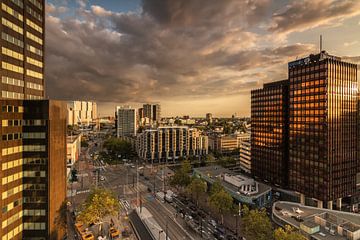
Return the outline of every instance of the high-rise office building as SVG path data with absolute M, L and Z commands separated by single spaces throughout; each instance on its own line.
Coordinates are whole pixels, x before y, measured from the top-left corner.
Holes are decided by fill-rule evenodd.
M 331 209 L 334 200 L 340 208 L 341 204 L 341 199 L 346 196 L 354 194 L 356 190 L 356 177 L 358 160 L 357 141 L 358 137 L 357 132 L 357 112 L 358 96 L 357 65 L 341 61 L 339 57 L 332 56 L 324 52 L 310 56 L 306 58 L 290 62 L 288 67 L 290 84 L 289 149 L 289 187 L 303 194 L 302 198 L 307 197 L 316 199 L 320 208 L 324 203 Z
M 332 56 L 323 51 L 321 53 L 288 63 L 288 71 L 289 79 L 284 86 L 288 84 L 288 93 L 281 86 L 271 90 L 264 84 L 264 89 L 252 91 L 252 143 L 251 148 L 253 173 L 257 176 L 264 176 L 272 183 L 278 184 L 300 193 L 300 202 L 305 203 L 307 198 L 316 201 L 318 207 L 332 208 L 334 203 L 340 210 L 342 203 L 342 198 L 357 194 L 356 187 L 359 164 L 358 158 L 359 154 L 357 144 L 359 140 L 358 127 L 358 98 L 357 65 L 345 62 L 338 57 Z M 268 179 L 266 176 L 276 174 L 273 170 L 277 161 L 271 160 L 282 155 L 283 171 L 275 170 L 285 181 L 279 183 L 274 179 Z M 280 147 L 280 138 L 286 148 Z M 267 162 L 271 164 L 263 167 Z
M 264 88 L 251 91 L 251 147 L 252 171 L 253 175 L 271 183 L 283 186 L 287 186 L 288 158 L 287 132 L 288 112 L 288 90 L 289 84 L 288 79 L 271 83 L 264 84 Z
M 2 240 L 19 239 L 61 239 L 64 234 L 57 222 L 61 204 L 66 199 L 66 105 L 60 101 L 40 100 L 44 98 L 44 48 L 45 0 L 3 0 L 1 4 L 1 69 L 1 98 L 0 102 L 1 136 L 0 146 L 1 150 L 1 195 L 0 206 L 2 210 L 0 234 Z
M 148 118 L 152 123 L 158 123 L 161 119 L 161 108 L 160 104 L 143 104 L 143 114 L 144 118 Z
M 128 106 L 122 106 L 116 108 L 116 120 L 117 126 L 116 124 L 117 133 L 117 137 L 134 136 L 136 136 L 137 126 L 137 110 Z

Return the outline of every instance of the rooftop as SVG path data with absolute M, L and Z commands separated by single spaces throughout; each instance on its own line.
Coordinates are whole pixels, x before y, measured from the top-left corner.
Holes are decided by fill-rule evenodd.
M 342 229 L 347 230 L 348 234 L 360 235 L 360 215 L 358 214 L 343 212 L 334 210 L 324 209 L 301 205 L 300 203 L 284 202 L 280 201 L 273 204 L 273 219 L 277 224 L 282 225 L 287 224 L 302 230 L 303 233 L 316 239 L 323 240 L 340 240 L 351 239 L 341 235 Z M 306 233 L 302 225 L 312 229 L 312 231 Z M 352 239 L 357 240 L 360 238 L 353 237 Z
M 194 169 L 194 173 L 199 175 L 205 180 L 211 183 L 215 182 L 216 180 L 220 180 L 221 183 L 226 190 L 236 199 L 240 201 L 252 204 L 252 199 L 255 199 L 262 195 L 267 193 L 271 191 L 271 187 L 268 186 L 262 183 L 258 182 L 253 179 L 243 175 L 235 173 L 232 171 L 224 168 L 220 166 L 208 166 Z

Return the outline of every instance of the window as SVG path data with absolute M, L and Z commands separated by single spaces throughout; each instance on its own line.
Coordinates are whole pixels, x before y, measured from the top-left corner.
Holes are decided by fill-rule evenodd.
M 23 54 L 17 52 L 9 49 L 5 47 L 2 47 L 2 54 L 9 56 L 18 60 L 23 61 L 24 59 L 24 58 Z
M 18 20 L 23 21 L 23 16 L 21 14 L 14 10 L 10 7 L 3 3 L 1 5 L 3 11 L 4 11 L 18 19 Z
M 24 45 L 23 41 L 20 40 L 12 36 L 7 34 L 8 33 L 2 32 L 2 39 L 19 47 L 23 48 L 24 46 Z
M 32 28 L 40 33 L 43 33 L 43 31 L 42 27 L 41 27 L 33 22 L 29 19 L 26 19 L 26 24 Z
M 27 57 L 26 60 L 27 62 L 33 65 L 38 67 L 43 68 L 43 64 L 42 62 L 37 60 L 30 57 Z
M 26 37 L 41 45 L 43 45 L 43 40 L 40 38 L 36 36 L 29 32 L 26 32 Z
M 42 18 L 41 14 L 38 13 L 28 6 L 27 5 L 27 9 L 26 9 L 28 13 L 41 22 L 42 22 Z
M 40 56 L 43 56 L 43 51 L 35 47 L 28 44 L 27 43 L 26 48 L 27 50 L 31 52 Z
M 43 79 L 43 74 L 38 72 L 37 72 L 27 69 L 26 71 L 26 75 L 36 78 L 41 79 Z

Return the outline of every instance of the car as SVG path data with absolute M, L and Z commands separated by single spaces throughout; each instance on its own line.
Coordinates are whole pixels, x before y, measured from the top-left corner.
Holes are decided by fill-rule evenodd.
M 149 180 L 149 177 L 145 176 L 144 178 L 145 180 Z
M 103 181 L 105 180 L 105 177 L 104 176 L 100 176 L 100 180 Z
M 90 232 L 86 234 L 81 236 L 82 238 L 82 240 L 95 240 L 95 239 L 94 235 Z
M 113 239 L 119 239 L 120 237 L 120 231 L 113 227 L 112 226 L 109 230 L 109 232 L 112 240 Z
M 214 227 L 218 226 L 217 225 L 216 221 L 212 219 L 211 219 L 207 222 Z

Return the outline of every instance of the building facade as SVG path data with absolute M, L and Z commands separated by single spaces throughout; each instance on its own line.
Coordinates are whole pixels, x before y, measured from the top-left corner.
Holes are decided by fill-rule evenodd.
M 76 161 L 78 161 L 81 151 L 81 142 L 82 134 L 77 134 L 79 135 L 75 135 L 67 136 L 67 165 L 71 167 Z
M 87 126 L 91 124 L 91 123 L 95 123 L 97 118 L 97 106 L 96 102 L 86 101 L 69 101 L 67 105 L 68 112 L 67 119 L 67 124 L 70 125 L 85 125 Z
M 334 202 L 341 206 L 341 199 L 346 196 L 354 194 L 356 190 L 356 178 L 358 162 L 357 139 L 358 139 L 357 128 L 358 121 L 357 116 L 358 91 L 357 72 L 357 65 L 341 61 L 340 59 L 323 52 L 289 63 L 290 96 L 289 139 L 289 187 L 301 193 L 306 197 L 318 199 L 318 206 L 331 208 Z
M 185 126 L 163 126 L 156 129 L 148 129 L 137 136 L 137 150 L 139 157 L 140 157 L 150 163 L 170 162 L 174 162 L 180 158 L 185 158 L 191 156 L 200 156 L 208 154 L 208 141 L 207 136 L 202 135 L 200 131 L 196 129 L 189 128 Z
M 288 158 L 288 133 L 288 92 L 289 84 L 288 80 L 283 80 L 277 82 L 265 84 L 263 88 L 251 91 L 251 148 L 252 172 L 254 176 L 277 185 L 283 186 L 287 186 Z
M 117 136 L 118 138 L 128 136 L 136 136 L 137 128 L 137 110 L 128 106 L 122 106 L 116 108 L 116 128 Z
M 1 202 L 2 213 L 1 217 L 2 227 L 0 232 L 3 239 L 60 239 L 65 231 L 59 227 L 60 222 L 56 222 L 62 204 L 66 198 L 66 106 L 65 102 L 46 100 L 0 100 L 1 106 L 1 132 L 2 136 L 1 147 L 1 156 L 2 168 L 1 172 L 2 184 L 2 197 Z
M 249 137 L 245 139 L 245 138 L 241 140 L 239 148 L 240 148 L 240 158 L 239 156 L 240 164 L 240 169 L 245 172 L 247 173 L 251 173 L 251 145 L 250 134 Z
M 1 98 L 0 102 L 1 108 L 0 116 L 1 120 L 1 168 L 0 175 L 2 184 L 0 206 L 2 210 L 0 234 L 2 240 L 19 239 L 35 239 L 39 240 L 52 239 L 62 239 L 64 232 L 57 222 L 60 208 L 66 196 L 66 104 L 58 101 L 42 100 L 45 96 L 44 79 L 44 60 L 45 0 L 2 0 L 1 5 L 1 70 Z
M 324 52 L 288 63 L 289 80 L 282 83 L 277 82 L 270 85 L 264 85 L 264 89 L 252 91 L 252 123 L 251 152 L 253 174 L 264 179 L 300 193 L 300 202 L 305 204 L 306 199 L 316 200 L 318 207 L 326 207 L 332 210 L 334 203 L 339 210 L 342 205 L 342 199 L 357 194 L 356 187 L 359 164 L 359 153 L 357 144 L 359 140 L 358 127 L 358 96 L 357 65 L 345 62 L 338 57 L 332 56 Z

